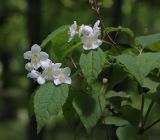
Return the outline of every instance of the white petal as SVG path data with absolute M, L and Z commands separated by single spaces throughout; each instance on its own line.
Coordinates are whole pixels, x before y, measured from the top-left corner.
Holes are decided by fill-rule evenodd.
M 39 61 L 35 61 L 31 60 L 31 63 L 35 70 L 36 69 L 37 70 L 41 65 Z
M 98 39 L 94 42 L 94 43 L 92 47 L 92 49 L 95 49 L 99 47 L 102 43 L 102 41 Z
M 34 44 L 31 49 L 31 52 L 40 52 L 41 50 L 40 46 L 36 44 Z
M 99 26 L 100 22 L 100 20 L 97 20 L 95 24 L 94 23 L 94 28 L 97 28 Z
M 87 45 L 83 45 L 83 49 L 86 50 L 91 50 L 93 48 L 89 46 L 89 48 Z
M 63 67 L 62 71 L 65 75 L 69 76 L 71 72 L 71 69 L 68 67 L 64 68 Z
M 61 68 L 59 67 L 63 64 L 61 63 L 54 63 L 56 64 L 52 63 L 52 66 L 55 68 Z
M 32 52 L 30 51 L 28 51 L 24 53 L 24 59 L 26 59 L 30 60 L 32 56 Z
M 25 65 L 25 69 L 29 71 L 33 70 L 34 69 L 31 63 L 29 62 Z
M 45 83 L 45 79 L 41 78 L 43 77 L 38 77 L 37 80 L 37 82 L 41 85 Z
M 39 75 L 40 75 L 38 71 L 34 70 L 32 70 L 27 76 L 27 77 L 35 79 L 39 77 Z
M 79 36 L 83 35 L 84 36 L 89 36 L 93 34 L 93 30 L 92 27 L 86 25 L 84 26 L 83 24 L 80 28 L 79 32 Z
M 69 84 L 71 84 L 71 78 L 69 77 L 67 77 L 65 81 L 64 82 L 64 83 Z
M 43 69 L 49 67 L 50 64 L 52 63 L 51 60 L 47 59 L 48 60 L 42 61 L 40 62 L 42 66 Z
M 68 41 L 69 43 L 74 37 L 76 33 L 77 35 L 77 24 L 75 20 L 74 23 L 70 26 L 69 31 L 70 37 Z
M 43 61 L 47 59 L 48 59 L 48 54 L 45 52 L 40 52 L 40 57 L 41 61 Z
M 61 73 L 61 69 L 56 69 L 54 72 L 54 73 L 53 77 L 56 78 L 58 78 L 60 73 Z
M 54 79 L 54 84 L 57 85 L 61 84 L 62 82 L 57 78 L 58 79 Z

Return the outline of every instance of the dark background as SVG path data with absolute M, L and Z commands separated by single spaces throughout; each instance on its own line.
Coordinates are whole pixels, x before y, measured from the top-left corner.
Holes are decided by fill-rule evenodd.
M 24 68 L 25 62 L 23 58 L 23 53 L 31 47 L 31 45 L 36 43 L 40 44 L 43 39 L 52 31 L 62 25 L 72 24 L 75 19 L 79 24 L 93 24 L 97 19 L 96 15 L 89 4 L 88 0 L 0 0 L 0 140 L 73 140 L 75 133 L 74 127 L 69 126 L 65 121 L 61 113 L 57 118 L 54 118 L 42 132 L 38 137 L 36 134 L 36 126 L 34 117 L 29 118 L 28 112 L 29 104 L 29 97 L 33 92 L 36 86 L 34 82 L 26 77 L 27 72 Z M 107 26 L 122 26 L 131 28 L 137 36 L 151 34 L 160 32 L 160 0 L 102 0 L 102 14 Z M 159 132 L 160 128 L 157 124 L 149 134 L 152 140 L 159 140 L 160 136 Z M 101 133 L 100 129 L 96 129 L 100 134 L 91 139 L 103 139 Z M 78 140 L 83 140 L 84 133 L 77 133 Z M 156 116 L 156 113 L 151 115 Z

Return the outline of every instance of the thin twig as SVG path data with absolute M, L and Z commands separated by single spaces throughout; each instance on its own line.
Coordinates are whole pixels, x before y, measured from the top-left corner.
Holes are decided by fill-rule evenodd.
M 75 68 L 78 69 L 78 68 L 72 57 L 71 56 L 71 61 Z
M 95 0 L 90 0 L 90 5 L 91 3 L 92 8 L 96 13 L 98 17 L 99 21 L 100 19 L 101 33 L 101 37 L 102 39 L 104 35 L 104 37 L 107 35 L 107 36 L 113 47 L 115 47 L 115 48 L 119 54 L 121 54 L 119 49 L 117 48 L 117 44 L 116 43 L 105 29 L 105 26 L 104 21 L 101 15 L 100 14 L 100 8 L 101 8 L 97 1 Z M 106 34 L 106 35 L 105 36 L 104 34 L 104 30 Z

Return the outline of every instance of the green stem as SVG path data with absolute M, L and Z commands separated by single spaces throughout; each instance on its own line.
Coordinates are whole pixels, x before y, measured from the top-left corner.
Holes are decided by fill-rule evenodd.
M 142 125 L 143 128 L 144 126 L 147 121 L 149 115 L 151 111 L 152 107 L 154 103 L 154 101 L 152 100 L 145 115 Z
M 140 115 L 139 128 L 142 128 L 143 116 L 144 103 L 145 99 L 143 94 L 142 93 L 142 97 L 141 106 Z

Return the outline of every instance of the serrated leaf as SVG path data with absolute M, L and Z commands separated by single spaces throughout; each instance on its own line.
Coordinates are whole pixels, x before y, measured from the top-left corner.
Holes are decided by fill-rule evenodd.
M 128 121 L 122 118 L 113 116 L 108 116 L 110 117 L 106 117 L 104 121 L 105 124 L 109 125 L 122 126 L 127 125 L 130 123 Z
M 51 83 L 47 83 L 43 85 L 36 91 L 36 93 L 34 99 L 34 108 L 36 116 L 37 124 L 37 132 L 39 133 L 41 129 L 47 122 L 50 118 L 58 114 L 66 100 L 68 96 L 68 85 L 62 84 L 64 85 L 56 86 Z
M 158 52 L 156 53 L 144 53 L 138 56 L 133 56 L 124 54 L 116 57 L 117 61 L 118 61 L 123 64 L 129 73 L 133 75 L 140 84 L 142 87 L 143 85 L 143 83 L 145 78 L 152 70 L 156 68 L 160 68 L 160 53 Z
M 138 42 L 143 46 L 141 47 L 145 47 L 153 44 L 157 42 L 160 42 L 160 34 L 151 34 L 153 35 L 141 36 L 137 38 Z
M 118 139 L 119 140 L 138 140 L 137 129 L 136 127 L 130 125 L 126 125 L 128 126 L 119 127 L 116 132 Z
M 82 122 L 88 133 L 90 133 L 91 129 L 97 124 L 97 122 L 100 118 L 102 114 L 103 109 L 104 110 L 106 102 L 104 97 L 102 96 L 98 96 L 96 95 L 92 96 L 88 94 L 84 93 L 79 93 L 75 99 L 74 98 L 73 105 Z
M 82 53 L 82 55 L 80 57 L 80 63 L 79 61 L 81 69 L 84 76 L 87 80 L 88 83 L 92 83 L 95 79 L 96 80 L 97 77 L 102 70 L 105 62 L 105 55 L 103 51 L 99 48 L 96 50 L 92 50 L 87 53 Z

